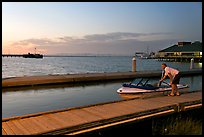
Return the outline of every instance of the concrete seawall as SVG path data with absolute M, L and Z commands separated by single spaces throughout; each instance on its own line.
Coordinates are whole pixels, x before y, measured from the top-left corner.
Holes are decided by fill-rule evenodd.
M 34 76 L 15 77 L 2 79 L 2 88 L 18 87 L 31 86 L 44 85 L 61 84 L 68 83 L 66 84 L 85 82 L 107 81 L 121 80 L 124 79 L 132 79 L 142 77 L 156 77 L 160 78 L 161 76 L 161 71 L 140 71 L 136 72 L 120 72 L 100 73 L 88 73 L 74 74 L 54 75 Z M 181 71 L 181 75 L 184 76 L 202 75 L 202 70 L 200 69 L 197 70 Z

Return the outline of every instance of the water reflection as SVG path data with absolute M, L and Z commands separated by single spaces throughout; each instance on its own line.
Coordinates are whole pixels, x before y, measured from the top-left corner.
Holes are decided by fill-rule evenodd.
M 84 87 L 96 85 L 104 86 L 104 88 L 107 84 L 116 83 L 121 83 L 121 80 L 112 80 L 114 81 L 104 82 L 86 82 L 82 83 L 84 82 L 76 83 L 69 83 L 55 84 L 39 85 L 28 86 L 20 87 L 14 87 L 4 88 L 3 87 L 2 92 L 7 92 L 12 91 L 10 92 L 21 91 L 28 91 L 33 90 L 37 91 L 40 90 L 53 89 L 58 90 L 59 88 L 59 90 L 64 88 L 77 87 Z M 122 82 L 126 82 L 129 80 L 125 80 Z
M 163 93 L 155 93 L 135 94 L 123 95 L 116 92 L 121 86 L 121 83 L 128 82 L 127 80 L 123 81 L 116 81 L 112 82 L 104 83 L 97 82 L 97 83 L 66 85 L 67 84 L 59 85 L 43 86 L 41 87 L 21 89 L 22 88 L 4 90 L 2 93 L 2 118 L 33 113 L 62 109 L 74 107 L 87 105 L 107 102 L 111 101 L 115 101 L 127 99 L 138 98 L 146 98 L 150 97 L 163 96 Z M 196 90 L 202 90 L 202 76 L 195 76 L 193 77 L 182 77 L 180 83 L 189 85 L 189 90 L 184 92 L 190 92 Z

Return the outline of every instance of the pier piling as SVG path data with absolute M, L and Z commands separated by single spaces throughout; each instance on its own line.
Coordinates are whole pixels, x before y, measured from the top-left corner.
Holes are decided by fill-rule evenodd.
M 136 72 L 136 60 L 135 56 L 133 56 L 132 61 L 132 72 Z
M 194 59 L 192 57 L 190 64 L 190 69 L 193 69 L 194 67 Z

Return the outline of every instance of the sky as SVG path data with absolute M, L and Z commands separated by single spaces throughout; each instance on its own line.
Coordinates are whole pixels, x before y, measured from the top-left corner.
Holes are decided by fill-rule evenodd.
M 35 47 L 37 52 L 45 55 L 84 54 L 93 54 L 130 55 L 134 55 L 135 52 L 156 52 L 175 44 L 179 41 L 202 41 L 202 2 L 2 2 L 2 50 L 3 54 L 22 54 L 35 52 Z

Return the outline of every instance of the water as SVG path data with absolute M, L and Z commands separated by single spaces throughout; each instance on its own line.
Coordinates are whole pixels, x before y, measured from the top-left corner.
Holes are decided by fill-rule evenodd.
M 92 104 L 101 103 L 112 101 L 116 101 L 139 96 L 143 96 L 143 94 L 136 95 L 125 95 L 119 94 L 115 91 L 121 87 L 121 83 L 126 81 L 120 81 L 122 82 L 104 83 L 99 83 L 91 85 L 83 85 L 75 87 L 70 87 L 62 86 L 57 88 L 41 89 L 33 89 L 14 91 L 16 90 L 6 92 L 2 92 L 2 117 L 9 117 L 34 113 L 62 109 L 73 107 L 88 105 Z M 181 84 L 188 84 L 190 88 L 186 91 L 189 92 L 202 89 L 202 76 L 195 76 L 191 77 L 182 77 L 180 81 Z M 151 93 L 146 93 L 149 94 Z M 161 94 L 163 93 L 158 93 Z
M 64 74 L 85 73 L 93 73 L 98 72 L 96 73 L 105 72 L 118 72 L 131 71 L 132 69 L 132 57 L 114 56 L 108 57 L 110 56 L 102 56 L 97 57 L 45 57 L 42 59 L 25 58 L 13 57 L 6 57 L 2 58 L 2 78 L 21 76 L 45 75 L 52 74 Z M 141 59 L 137 58 L 136 61 L 136 67 L 137 71 L 150 70 L 161 70 L 161 64 L 164 63 L 153 59 Z M 167 62 L 168 66 L 176 68 L 180 70 L 189 70 L 190 68 L 190 63 L 171 62 Z M 195 68 L 202 68 L 202 63 L 195 63 Z
M 121 83 L 128 81 L 120 81 L 118 82 L 114 82 L 89 84 L 85 84 L 78 86 L 68 87 L 65 85 L 57 87 L 42 88 L 36 89 L 25 89 L 6 91 L 2 92 L 2 118 L 22 115 L 40 112 L 62 109 L 93 104 L 126 99 L 130 97 L 135 97 L 139 95 L 128 96 L 119 94 L 115 91 L 121 87 Z M 132 57 L 46 57 L 42 59 L 9 58 L 2 58 L 2 74 L 3 78 L 10 77 L 29 75 L 37 75 L 58 74 L 77 73 L 108 72 L 127 71 L 131 71 Z M 137 70 L 160 70 L 161 63 L 164 63 L 156 60 L 145 60 L 137 59 Z M 199 90 L 202 89 L 202 75 L 197 76 L 189 77 L 182 77 L 180 83 L 187 84 L 190 86 L 189 91 Z M 165 62 L 170 66 L 176 68 L 180 70 L 189 70 L 190 66 L 190 63 L 185 63 Z M 195 68 L 202 68 L 202 64 L 195 64 Z

